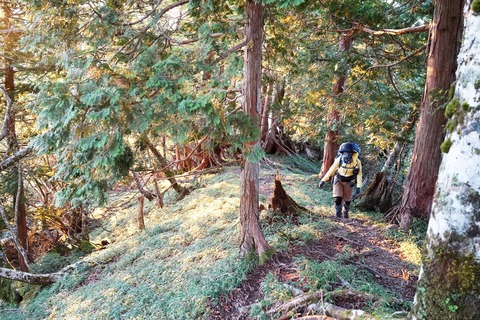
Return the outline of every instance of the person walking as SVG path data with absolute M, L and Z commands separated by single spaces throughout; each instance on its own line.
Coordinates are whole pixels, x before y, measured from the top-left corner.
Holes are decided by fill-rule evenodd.
M 362 186 L 362 166 L 359 158 L 360 152 L 360 148 L 355 142 L 346 142 L 340 145 L 337 157 L 332 165 L 323 177 L 319 174 L 320 181 L 319 188 L 333 176 L 333 188 L 332 192 L 334 200 L 336 217 L 341 218 L 349 218 L 349 212 L 352 199 L 355 199 L 358 195 Z

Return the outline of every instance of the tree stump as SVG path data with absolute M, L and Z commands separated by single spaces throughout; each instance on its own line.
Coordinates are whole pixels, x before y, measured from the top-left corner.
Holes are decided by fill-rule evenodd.
M 379 207 L 381 213 L 385 213 L 392 208 L 392 189 L 390 180 L 385 172 L 377 172 L 374 177 L 372 182 L 368 186 L 366 190 L 362 196 L 359 203 L 356 204 L 356 207 L 366 210 L 374 210 Z
M 271 200 L 270 206 L 274 211 L 279 212 L 285 215 L 297 215 L 299 210 L 300 211 L 308 210 L 307 209 L 297 204 L 286 192 L 283 187 L 281 183 L 281 178 L 277 170 L 274 183 L 275 183 L 273 194 Z

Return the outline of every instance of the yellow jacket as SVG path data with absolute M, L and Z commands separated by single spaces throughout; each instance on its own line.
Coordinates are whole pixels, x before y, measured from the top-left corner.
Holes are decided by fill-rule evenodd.
M 358 153 L 354 152 L 352 156 L 352 161 L 350 164 L 342 163 L 342 166 L 340 166 L 340 158 L 342 157 L 337 157 L 332 165 L 324 176 L 321 180 L 327 182 L 337 171 L 341 176 L 348 177 L 352 176 L 355 167 L 358 167 L 359 171 L 357 175 L 357 179 L 356 186 L 361 189 L 363 185 L 362 178 L 362 167 L 360 159 L 358 159 Z

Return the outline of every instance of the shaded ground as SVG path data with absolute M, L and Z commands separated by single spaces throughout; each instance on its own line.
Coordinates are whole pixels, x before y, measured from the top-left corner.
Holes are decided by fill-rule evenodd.
M 354 213 L 352 218 L 345 220 L 326 217 L 337 222 L 337 227 L 328 234 L 330 235 L 304 246 L 292 246 L 288 252 L 276 255 L 272 260 L 265 264 L 256 268 L 248 277 L 239 288 L 234 289 L 230 294 L 221 298 L 218 304 L 209 306 L 210 319 L 249 319 L 249 307 L 262 299 L 260 284 L 268 273 L 272 273 L 281 281 L 302 289 L 302 278 L 298 275 L 293 257 L 302 256 L 321 262 L 328 260 L 334 260 L 335 255 L 348 250 L 351 257 L 345 262 L 365 269 L 371 273 L 374 279 L 390 292 L 395 293 L 405 301 L 412 301 L 415 293 L 417 277 L 409 273 L 410 267 L 401 257 L 397 245 L 393 241 L 384 239 L 382 235 L 383 230 L 379 230 L 375 227 L 369 225 L 363 220 L 354 218 Z M 362 308 L 362 303 L 355 299 L 345 299 L 340 301 L 336 300 L 335 305 L 349 309 Z

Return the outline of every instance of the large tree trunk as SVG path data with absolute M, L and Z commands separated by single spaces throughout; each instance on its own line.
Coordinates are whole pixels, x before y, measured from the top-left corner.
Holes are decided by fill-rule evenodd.
M 407 184 L 404 190 L 399 211 L 401 228 L 407 231 L 410 227 L 414 216 L 426 219 L 429 218 L 441 157 L 440 146 L 444 138 L 444 126 L 446 122 L 443 106 L 448 98 L 448 92 L 455 78 L 456 61 L 459 45 L 460 29 L 462 17 L 462 1 L 438 0 L 435 4 L 428 49 L 427 66 L 427 75 L 420 115 L 409 172 L 407 178 Z
M 467 0 L 465 15 L 465 28 L 461 51 L 459 53 L 456 90 L 455 95 L 457 109 L 448 107 L 452 114 L 452 123 L 442 149 L 445 153 L 441 165 L 427 233 L 427 249 L 419 279 L 413 312 L 414 319 L 480 319 L 480 193 L 480 136 L 480 111 L 478 104 L 480 93 L 478 86 L 480 79 L 480 37 L 478 31 L 480 27 L 480 15 L 472 12 L 471 6 L 473 1 Z
M 262 72 L 261 59 L 262 55 L 261 53 L 263 37 L 263 6 L 253 0 L 246 0 L 246 33 L 249 43 L 245 50 L 244 79 L 244 93 L 245 101 L 243 107 L 245 113 L 251 117 L 253 122 L 260 126 L 261 98 L 261 76 Z M 242 255 L 254 250 L 261 256 L 269 247 L 265 239 L 259 224 L 258 218 L 259 214 L 259 161 L 255 160 L 249 161 L 245 156 L 241 177 L 240 214 L 240 224 L 241 242 L 240 246 Z M 247 152 L 253 148 L 260 148 L 259 139 L 245 144 L 244 148 Z
M 339 147 L 339 133 L 338 126 L 340 122 L 340 114 L 338 110 L 332 109 L 327 116 L 327 125 L 333 128 L 326 133 L 324 145 L 324 153 L 320 176 L 324 176 L 333 163 Z M 354 34 L 350 33 L 342 33 L 339 48 L 340 54 L 346 54 L 351 48 Z M 339 74 L 332 91 L 334 96 L 338 96 L 344 92 L 344 88 L 346 81 L 346 74 Z M 341 66 L 342 70 L 343 66 Z

